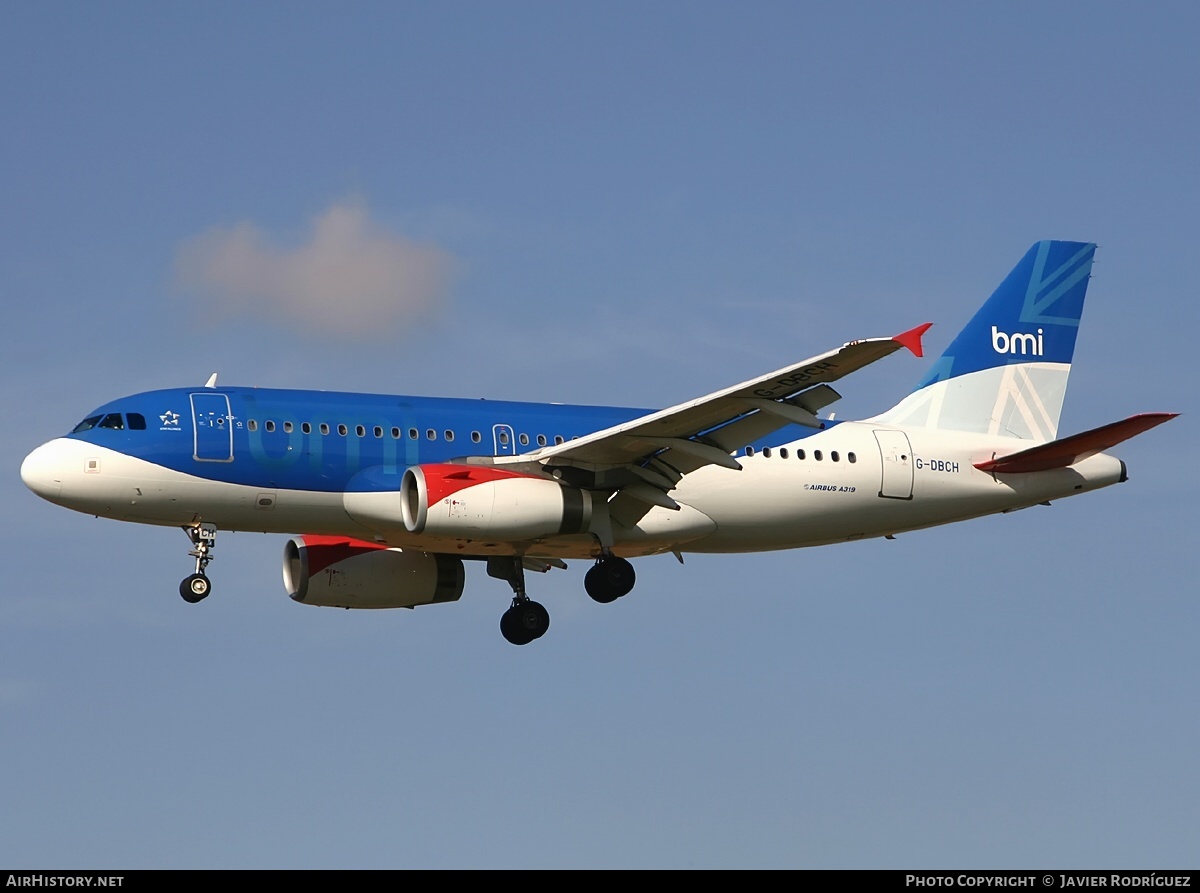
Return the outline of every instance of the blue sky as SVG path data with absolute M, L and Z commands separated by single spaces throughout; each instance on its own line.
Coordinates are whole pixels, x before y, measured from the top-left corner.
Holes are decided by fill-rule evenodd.
M 4 309 L 0 506 L 0 753 L 4 754 L 0 863 L 36 867 L 1146 867 L 1192 865 L 1200 832 L 1195 481 L 1184 445 L 1196 441 L 1195 351 L 1200 69 L 1193 44 L 1200 16 L 1193 4 L 560 4 L 9 4 L 0 34 L 0 295 Z M 1120 448 L 1132 481 L 1086 498 L 883 541 L 777 554 L 644 559 L 634 595 L 606 607 L 585 598 L 580 565 L 530 581 L 554 619 L 551 633 L 531 647 L 512 648 L 497 633 L 508 590 L 472 567 L 459 604 L 388 613 L 312 609 L 289 602 L 279 579 L 284 537 L 228 533 L 217 540 L 213 597 L 193 608 L 174 591 L 190 565 L 182 533 L 78 516 L 37 500 L 18 480 L 21 457 L 120 394 L 203 382 L 214 369 L 228 383 L 646 406 L 671 405 L 845 342 L 935 321 L 927 343 L 938 353 L 1032 242 L 1045 237 L 1100 243 L 1061 429 L 1067 434 L 1145 410 L 1183 411 L 1183 417 Z M 921 377 L 926 362 L 899 354 L 844 383 L 840 417 L 868 415 L 892 405 Z M 401 298 L 381 306 L 375 281 L 339 279 L 370 267 Z

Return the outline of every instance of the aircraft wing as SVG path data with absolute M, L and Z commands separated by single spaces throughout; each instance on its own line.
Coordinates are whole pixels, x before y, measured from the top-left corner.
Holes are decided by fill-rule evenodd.
M 564 478 L 588 487 L 620 490 L 646 504 L 678 508 L 666 494 L 686 474 L 708 464 L 738 470 L 742 466 L 729 454 L 789 423 L 824 428 L 815 413 L 841 397 L 829 384 L 906 346 L 917 356 L 922 356 L 921 337 L 931 324 L 927 323 L 892 337 L 854 341 L 826 353 L 690 401 L 557 445 L 496 461 L 501 464 L 536 462 L 557 471 Z

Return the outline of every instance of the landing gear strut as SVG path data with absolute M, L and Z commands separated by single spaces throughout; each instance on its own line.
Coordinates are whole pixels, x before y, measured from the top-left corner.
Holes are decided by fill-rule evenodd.
M 187 603 L 196 603 L 208 596 L 211 590 L 211 584 L 205 573 L 207 565 L 213 558 L 212 552 L 215 546 L 216 526 L 211 524 L 199 524 L 182 528 L 188 536 L 194 549 L 188 554 L 196 559 L 195 572 L 181 581 L 179 589 L 180 595 Z
M 634 586 L 636 577 L 632 564 L 624 558 L 608 553 L 601 556 L 593 567 L 586 573 L 584 583 L 588 595 L 594 600 L 600 603 L 610 603 L 630 592 Z
M 487 560 L 487 571 L 490 576 L 504 580 L 510 584 L 514 594 L 511 606 L 501 617 L 500 630 L 506 640 L 515 645 L 524 645 L 544 635 L 549 626 L 550 620 L 547 610 L 540 604 L 529 599 L 525 593 L 524 566 L 520 557 L 492 557 Z

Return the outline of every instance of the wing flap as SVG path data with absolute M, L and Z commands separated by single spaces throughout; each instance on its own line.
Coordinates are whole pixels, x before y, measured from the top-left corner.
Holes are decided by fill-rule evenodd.
M 1101 452 L 1176 417 L 1178 413 L 1143 413 L 1129 418 L 1019 452 L 974 464 L 977 469 L 993 473 L 1026 473 L 1068 467 L 1090 456 Z

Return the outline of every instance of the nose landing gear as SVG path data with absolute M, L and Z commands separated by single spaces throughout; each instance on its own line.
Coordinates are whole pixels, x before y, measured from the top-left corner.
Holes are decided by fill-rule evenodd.
M 179 590 L 181 596 L 187 603 L 197 603 L 207 597 L 211 590 L 211 584 L 205 573 L 207 565 L 213 558 L 212 552 L 215 546 L 216 526 L 211 524 L 198 524 L 182 528 L 188 536 L 194 549 L 188 554 L 196 559 L 195 572 L 187 577 L 180 583 Z

